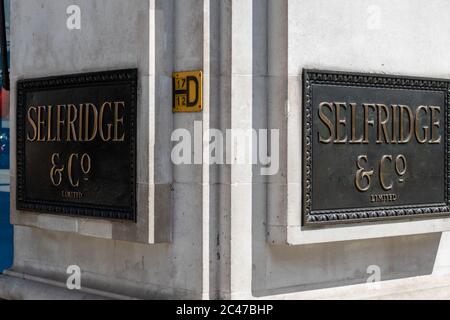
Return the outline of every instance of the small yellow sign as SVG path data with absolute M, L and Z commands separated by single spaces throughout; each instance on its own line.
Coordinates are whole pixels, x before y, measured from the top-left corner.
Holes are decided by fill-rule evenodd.
M 191 71 L 187 72 L 179 72 L 173 73 L 173 112 L 201 112 L 203 108 L 203 103 L 202 88 L 203 82 L 202 71 Z

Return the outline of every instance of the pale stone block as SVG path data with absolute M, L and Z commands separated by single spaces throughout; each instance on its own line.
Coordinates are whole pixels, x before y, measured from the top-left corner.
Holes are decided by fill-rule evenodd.
M 137 0 L 131 5 L 118 0 L 81 1 L 82 17 L 81 30 L 70 31 L 65 27 L 67 18 L 66 9 L 68 5 L 67 1 L 39 0 L 27 5 L 19 1 L 12 1 L 11 6 L 12 15 L 11 28 L 11 51 L 17 53 L 11 55 L 11 92 L 15 92 L 17 79 L 124 68 L 138 68 L 137 169 L 137 203 L 138 223 L 96 219 L 94 224 L 86 224 L 86 219 L 78 217 L 61 217 L 42 214 L 18 212 L 15 206 L 16 169 L 15 146 L 15 117 L 16 95 L 11 94 L 11 181 L 11 221 L 15 224 L 59 231 L 73 232 L 94 237 L 148 243 L 155 241 L 170 241 L 171 235 L 170 201 L 171 197 L 172 167 L 170 160 L 170 131 L 172 127 L 171 108 L 171 69 L 172 59 L 168 57 L 172 52 L 171 33 L 164 30 L 172 28 L 171 1 Z M 150 223 L 161 222 L 162 226 L 156 226 L 150 230 Z M 165 36 L 149 36 L 154 30 Z M 153 30 L 149 29 L 152 21 Z M 154 187 L 155 183 L 161 186 Z
M 294 0 L 289 2 L 288 18 L 289 24 L 289 75 L 300 75 L 302 67 L 325 69 L 398 74 L 449 78 L 448 63 L 437 57 L 444 57 L 450 44 L 450 40 L 442 33 L 435 30 L 448 30 L 450 24 L 446 18 L 446 11 L 450 8 L 450 4 L 444 0 L 437 0 L 426 6 L 404 0 L 393 2 L 363 0 L 355 3 L 349 0 L 330 3 L 325 0 Z M 437 59 L 427 59 L 430 54 Z M 433 23 L 426 22 L 432 17 Z
M 446 275 L 450 274 L 450 254 L 448 248 L 450 244 L 450 233 L 448 232 L 442 232 L 439 247 L 435 260 L 433 272 L 433 275 Z

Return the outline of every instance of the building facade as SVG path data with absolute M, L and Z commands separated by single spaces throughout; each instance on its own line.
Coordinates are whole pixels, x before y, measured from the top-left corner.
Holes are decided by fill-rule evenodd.
M 449 297 L 450 274 L 450 221 L 446 207 L 446 93 L 446 79 L 450 79 L 450 69 L 446 57 L 450 45 L 447 1 L 397 1 L 256 0 L 11 0 L 11 222 L 14 226 L 14 264 L 0 276 L 0 297 L 8 299 L 59 298 L 221 299 L 257 299 Z M 28 211 L 21 206 L 19 177 L 24 175 L 20 163 L 20 132 L 21 80 L 126 69 L 137 70 L 136 125 L 136 201 L 134 221 L 58 213 L 43 208 Z M 365 184 L 357 191 L 330 165 L 317 172 L 307 164 L 318 166 L 330 159 L 357 172 L 356 158 L 347 158 L 343 149 L 309 147 L 308 92 L 315 86 L 329 98 L 329 86 L 398 90 L 405 101 L 426 89 L 429 95 L 418 95 L 417 101 L 428 103 L 422 114 L 432 115 L 427 127 L 417 119 L 418 138 L 424 131 L 435 144 L 425 151 L 417 144 L 406 150 L 409 168 L 418 174 L 405 173 L 414 189 L 395 188 L 382 173 L 382 188 L 372 202 L 363 203 Z M 174 87 L 173 72 L 202 70 L 202 112 L 173 113 Z M 235 133 L 249 132 L 250 148 L 268 140 L 269 151 L 255 153 L 251 161 L 239 161 L 234 142 L 243 138 Z M 352 120 L 337 116 L 329 101 L 326 126 L 311 135 L 312 140 L 350 126 Z M 399 149 L 392 143 L 384 149 L 375 143 L 362 148 L 370 157 L 373 150 L 387 151 L 383 164 L 394 164 L 401 179 L 408 166 L 395 158 Z M 360 103 L 383 103 L 387 93 L 359 91 L 352 95 L 382 99 Z M 65 285 L 79 267 L 81 290 L 69 290 Z M 387 125 L 387 116 L 374 112 L 372 127 Z M 387 202 L 395 195 L 406 209 Z M 356 201 L 346 204 L 345 194 L 354 194 Z M 178 162 L 175 158 L 180 146 L 185 146 Z M 112 190 L 114 185 L 103 184 L 103 191 Z M 332 93 L 343 99 L 351 93 Z M 29 182 L 37 176 L 24 176 Z

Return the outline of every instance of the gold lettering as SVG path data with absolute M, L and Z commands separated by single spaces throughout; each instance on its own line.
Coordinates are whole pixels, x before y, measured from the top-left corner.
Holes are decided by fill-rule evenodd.
M 391 143 L 393 144 L 397 144 L 397 134 L 396 129 L 397 117 L 397 113 L 398 105 L 392 105 L 392 138 Z
M 65 126 L 65 121 L 63 117 L 61 115 L 61 108 L 66 108 L 66 105 L 57 105 L 57 119 L 56 123 L 57 127 L 57 141 L 60 142 L 61 140 L 61 125 Z
M 369 108 L 372 108 L 375 112 L 376 108 L 374 104 L 369 104 L 365 103 L 363 104 L 364 110 L 364 139 L 363 143 L 366 144 L 370 143 L 369 142 L 369 125 L 373 127 L 374 125 L 374 120 L 369 120 Z
M 112 106 L 111 102 L 106 102 L 102 104 L 102 105 L 99 112 L 99 130 L 100 136 L 103 141 L 107 142 L 111 140 L 111 136 L 112 124 L 108 123 L 107 125 L 108 131 L 107 130 L 108 134 L 106 138 L 105 136 L 104 131 L 104 124 L 103 126 L 105 108 L 107 105 L 111 111 L 112 107 Z
M 93 141 L 95 138 L 97 134 L 98 130 L 98 113 L 97 108 L 94 104 L 88 103 L 86 104 L 85 123 L 85 141 Z M 92 113 L 92 118 L 93 120 L 92 122 L 93 126 L 89 136 L 90 119 L 90 116 Z
M 37 120 L 38 134 L 37 141 L 42 142 L 46 141 L 45 140 L 45 133 L 43 137 L 42 135 L 43 130 L 44 132 L 45 121 L 43 113 L 42 115 L 44 109 L 46 108 L 42 106 L 38 106 L 37 111 L 38 115 Z
M 67 136 L 66 141 L 69 142 L 73 141 L 77 141 L 76 129 L 75 128 L 75 123 L 78 117 L 77 109 L 75 105 L 71 104 L 67 105 Z
M 125 134 L 124 132 L 120 138 L 119 135 L 119 124 L 123 124 L 122 125 L 123 128 L 124 120 L 123 116 L 119 118 L 119 107 L 125 108 L 125 102 L 121 101 L 123 102 L 115 102 L 114 105 L 114 137 L 113 141 L 116 142 L 123 142 L 125 139 Z
M 401 183 L 403 183 L 405 180 L 404 176 L 406 175 L 407 169 L 407 161 L 405 156 L 403 155 L 398 155 L 395 161 L 395 167 L 396 173 L 400 176 L 399 181 Z
M 64 191 L 61 191 L 61 195 L 63 198 L 72 199 L 78 200 L 83 198 L 84 196 L 85 195 L 81 192 L 77 192 L 67 191 L 62 190 Z
M 86 175 L 90 173 L 92 167 L 91 162 L 92 162 L 90 156 L 87 154 L 83 154 L 81 158 L 81 166 L 82 172 Z
M 402 144 L 408 143 L 411 139 L 413 135 L 414 129 L 414 123 L 413 119 L 414 117 L 412 112 L 409 106 L 404 105 L 400 105 L 399 108 L 400 108 L 399 125 L 399 143 Z M 409 126 L 408 136 L 406 138 L 404 135 L 404 114 L 405 110 L 407 111 Z
M 319 117 L 320 119 L 327 128 L 330 134 L 328 138 L 324 138 L 319 134 L 319 142 L 322 143 L 328 144 L 329 143 L 333 140 L 333 125 L 329 118 L 324 114 L 323 108 L 326 107 L 330 109 L 331 112 L 332 110 L 332 103 L 324 102 L 322 102 L 319 106 Z
M 440 144 L 442 139 L 441 135 L 440 135 L 438 130 L 434 130 L 435 128 L 438 129 L 440 128 L 440 121 L 438 117 L 437 119 L 437 114 L 441 114 L 440 113 L 441 110 L 439 106 L 430 106 L 431 114 L 431 137 L 430 144 Z
M 68 166 L 68 175 L 69 181 L 73 188 L 74 187 L 79 187 L 79 181 L 78 181 L 75 183 L 73 179 L 73 160 L 74 158 L 78 159 L 79 158 L 78 154 L 73 154 L 69 157 Z
M 59 162 L 60 157 L 58 153 L 54 153 L 51 158 L 52 167 L 50 171 L 50 179 L 53 185 L 56 187 L 60 186 L 62 182 L 62 173 L 64 170 L 64 166 L 63 166 L 59 168 L 57 162 Z
M 357 165 L 358 169 L 356 174 L 355 181 L 356 188 L 361 192 L 365 192 L 369 190 L 371 185 L 371 178 L 374 173 L 374 170 L 368 170 L 364 169 L 362 162 L 368 163 L 368 159 L 367 155 L 362 155 L 358 157 L 357 161 Z M 366 179 L 368 184 L 364 187 L 362 186 L 361 181 L 363 180 Z
M 52 120 L 52 112 L 53 106 L 48 106 L 47 113 L 48 118 L 47 121 L 47 141 L 52 142 L 56 141 L 56 139 L 54 136 L 52 139 L 52 129 L 53 125 Z
M 389 143 L 389 137 L 387 128 L 387 124 L 389 120 L 389 111 L 386 105 L 380 104 L 377 105 L 378 113 L 378 121 L 377 133 L 378 137 L 377 140 L 377 144 L 381 144 L 382 142 L 382 133 L 383 133 L 386 143 Z M 384 112 L 384 119 L 382 119 L 382 109 Z
M 392 163 L 392 159 L 393 160 L 391 155 L 384 155 L 380 161 L 380 170 L 379 168 L 380 183 L 382 187 L 385 191 L 388 191 L 392 189 L 393 187 L 393 182 L 392 182 L 388 185 L 387 185 L 385 180 L 386 176 L 385 169 L 384 171 L 386 161 L 388 161 Z
M 346 103 L 337 102 L 333 105 L 335 105 L 335 114 L 336 122 L 335 139 L 334 143 L 338 144 L 342 144 L 347 142 L 347 135 L 341 138 L 341 127 L 346 127 L 346 120 L 345 118 L 341 118 L 341 108 L 345 110 L 346 110 L 347 106 Z
M 99 109 L 94 103 L 83 103 L 78 105 L 72 104 L 63 105 L 33 106 L 28 107 L 26 117 L 27 131 L 25 132 L 27 141 L 52 142 L 58 141 L 75 142 L 89 142 L 93 141 L 98 137 L 103 141 L 123 142 L 126 138 L 125 123 L 125 102 L 121 101 L 114 102 L 104 102 Z M 328 117 L 322 114 L 322 116 L 330 130 L 333 125 Z M 346 121 L 344 117 L 339 120 L 340 126 L 345 125 Z M 333 107 L 329 105 L 330 110 Z
M 84 142 L 86 142 L 87 137 L 87 133 L 83 139 L 83 119 L 84 119 L 83 115 L 84 104 L 80 104 L 79 115 L 79 119 L 78 124 L 79 122 L 78 133 L 79 141 Z
M 374 203 L 377 202 L 393 202 L 397 201 L 397 195 L 395 194 L 372 194 L 374 195 L 370 195 L 370 202 Z
M 357 124 L 356 126 L 357 110 L 357 104 L 355 103 L 350 103 L 352 116 L 351 124 L 352 136 L 350 143 L 355 144 L 364 142 L 363 141 L 363 136 L 359 137 L 361 138 L 356 138 Z
M 429 126 L 422 126 L 422 128 L 424 132 L 424 137 L 422 138 L 420 137 L 421 119 L 421 111 L 424 111 L 425 115 L 428 114 L 428 107 L 426 106 L 419 106 L 416 111 L 415 124 L 415 133 L 417 141 L 421 144 L 427 143 L 429 131 Z
M 37 127 L 31 113 L 33 110 L 35 114 L 37 112 L 37 108 L 35 107 L 29 107 L 27 113 L 27 119 L 29 123 L 33 130 L 34 135 L 31 137 L 28 132 L 27 136 L 27 140 L 31 142 L 34 142 L 37 138 L 38 134 L 37 131 Z

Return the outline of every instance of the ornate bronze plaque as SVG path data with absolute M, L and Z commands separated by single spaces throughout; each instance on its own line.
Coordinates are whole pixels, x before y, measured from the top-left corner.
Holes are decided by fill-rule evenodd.
M 137 70 L 133 69 L 27 80 L 19 81 L 17 87 L 18 102 L 17 109 L 17 206 L 20 210 L 59 214 L 130 220 L 136 220 L 136 119 L 137 97 Z
M 347 222 L 357 222 L 404 218 L 404 219 L 448 216 L 450 211 L 449 202 L 450 187 L 449 182 L 449 123 L 449 82 L 445 80 L 413 78 L 383 75 L 357 74 L 305 70 L 304 75 L 304 115 L 303 204 L 304 208 L 303 221 L 305 226 Z

